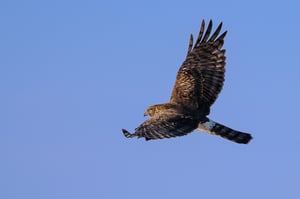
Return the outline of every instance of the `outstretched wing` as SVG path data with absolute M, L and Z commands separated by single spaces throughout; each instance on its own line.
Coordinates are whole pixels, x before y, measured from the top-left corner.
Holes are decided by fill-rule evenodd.
M 185 135 L 197 128 L 199 121 L 196 120 L 191 117 L 184 115 L 171 114 L 167 112 L 167 113 L 158 114 L 154 116 L 147 120 L 143 123 L 137 128 L 135 129 L 135 133 L 131 134 L 127 130 L 123 129 L 122 130 L 124 134 L 127 138 L 134 137 L 143 137 L 147 140 L 154 139 L 159 139 L 168 138 Z
M 212 29 L 212 21 L 210 20 L 208 27 L 204 34 L 205 24 L 203 19 L 197 40 L 193 48 L 193 36 L 191 35 L 186 59 L 183 63 L 178 72 L 171 97 L 170 102 L 178 103 L 196 109 L 203 108 L 204 105 L 209 108 L 215 101 L 223 86 L 225 69 L 225 52 L 222 48 L 224 42 L 224 38 L 227 32 L 226 31 L 218 37 L 222 27 L 222 22 L 210 38 L 210 34 Z

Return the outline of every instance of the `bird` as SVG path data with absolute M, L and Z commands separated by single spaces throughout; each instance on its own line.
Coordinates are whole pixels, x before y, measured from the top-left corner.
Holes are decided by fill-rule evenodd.
M 195 130 L 218 136 L 239 144 L 247 144 L 252 138 L 251 134 L 235 130 L 213 120 L 208 117 L 212 105 L 216 100 L 223 87 L 225 76 L 225 66 L 226 62 L 225 49 L 223 49 L 224 39 L 227 33 L 227 30 L 220 34 L 222 27 L 222 21 L 211 36 L 213 22 L 210 20 L 205 32 L 205 20 L 202 20 L 199 33 L 196 42 L 194 44 L 192 33 L 190 36 L 187 54 L 185 59 L 178 71 L 169 102 L 160 104 L 156 104 L 148 107 L 143 115 L 150 117 L 136 128 L 134 133 L 131 133 L 125 129 L 121 129 L 126 138 L 145 138 L 146 141 L 151 140 L 169 138 L 187 135 Z

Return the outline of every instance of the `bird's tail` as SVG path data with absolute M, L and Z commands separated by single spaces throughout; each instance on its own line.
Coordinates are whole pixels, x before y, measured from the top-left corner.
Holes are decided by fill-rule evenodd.
M 230 128 L 218 123 L 211 120 L 207 118 L 207 121 L 204 122 L 200 122 L 197 129 L 198 130 L 214 135 L 217 135 L 234 142 L 243 144 L 247 144 L 252 138 L 251 134 L 246 133 L 234 130 Z

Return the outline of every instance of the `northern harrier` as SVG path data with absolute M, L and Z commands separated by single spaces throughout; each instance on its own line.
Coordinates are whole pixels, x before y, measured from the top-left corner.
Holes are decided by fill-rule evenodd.
M 146 110 L 144 115 L 151 117 L 136 128 L 133 134 L 122 128 L 123 133 L 127 138 L 136 137 L 143 137 L 147 140 L 168 138 L 185 135 L 195 130 L 199 130 L 213 135 L 217 135 L 237 143 L 247 144 L 252 138 L 250 134 L 234 130 L 216 122 L 208 118 L 210 111 L 210 107 L 215 101 L 223 86 L 225 69 L 225 49 L 221 49 L 224 43 L 224 38 L 227 32 L 227 30 L 219 36 L 222 26 L 222 22 L 217 28 L 214 33 L 210 36 L 212 28 L 212 21 L 210 21 L 206 31 L 204 33 L 205 23 L 203 19 L 198 37 L 193 47 L 193 37 L 191 34 L 186 58 L 178 72 L 170 100 L 168 103 L 153 105 Z

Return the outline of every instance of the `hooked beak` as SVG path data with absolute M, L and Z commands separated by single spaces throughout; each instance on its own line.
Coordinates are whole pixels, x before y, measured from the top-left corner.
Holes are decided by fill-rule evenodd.
M 144 117 L 147 116 L 148 116 L 148 114 L 146 110 L 144 113 Z

